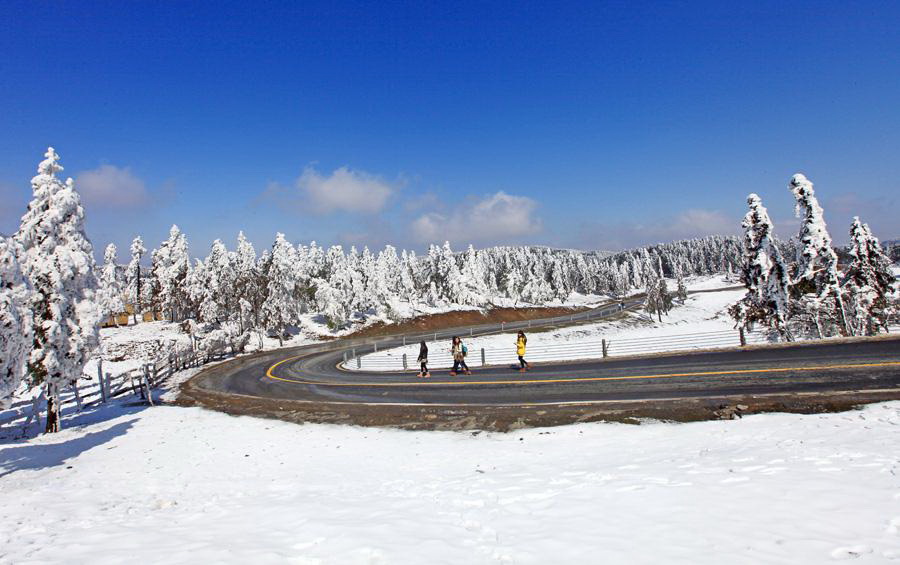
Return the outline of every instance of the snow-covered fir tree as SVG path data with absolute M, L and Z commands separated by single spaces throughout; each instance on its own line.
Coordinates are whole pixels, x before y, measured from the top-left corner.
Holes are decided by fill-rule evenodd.
M 665 278 L 660 277 L 658 284 L 659 305 L 662 313 L 668 315 L 673 306 L 673 298 L 671 293 L 669 292 Z
M 106 318 L 123 312 L 125 308 L 122 285 L 118 274 L 117 255 L 117 247 L 111 243 L 106 246 L 104 254 L 104 263 L 100 270 L 99 281 L 99 289 L 97 295 L 97 303 L 102 317 Z
M 789 277 L 788 268 L 775 241 L 773 224 L 758 195 L 750 194 L 747 199 L 749 210 L 745 216 L 741 226 L 745 229 L 744 242 L 744 260 L 741 272 L 741 279 L 747 289 L 746 295 L 729 310 L 738 325 L 751 331 L 757 323 L 775 331 L 784 339 L 790 341 L 792 337 L 787 325 L 789 313 Z
M 456 302 L 460 304 L 475 306 L 481 306 L 486 300 L 488 291 L 482 266 L 474 247 L 470 244 L 466 252 L 462 257 L 462 265 L 459 270 L 460 276 L 459 292 Z
M 260 274 L 258 269 L 256 252 L 252 244 L 241 231 L 238 235 L 237 242 L 237 247 L 233 263 L 234 275 L 233 284 L 234 288 L 233 292 L 237 300 L 239 330 L 242 333 L 255 327 L 257 322 L 255 303 L 259 301 L 258 295 L 259 291 Z
M 295 294 L 296 289 L 294 273 L 296 259 L 296 250 L 286 239 L 283 233 L 278 233 L 272 248 L 267 271 L 267 295 L 261 310 L 262 322 L 268 330 L 273 331 L 282 344 L 287 327 L 297 324 L 299 314 L 299 310 Z
M 134 315 L 134 322 L 137 323 L 143 310 L 144 298 L 147 290 L 142 288 L 141 267 L 142 257 L 147 251 L 140 236 L 136 236 L 133 240 L 130 247 L 131 259 L 126 269 L 125 277 L 126 293 L 127 300 L 132 304 Z
M 32 346 L 31 292 L 27 281 L 22 274 L 17 257 L 17 242 L 0 236 L 0 409 L 6 409 L 27 371 L 27 359 Z
M 792 277 L 792 290 L 800 299 L 800 304 L 811 320 L 819 337 L 831 334 L 829 326 L 834 326 L 843 336 L 848 333 L 847 321 L 840 288 L 837 268 L 838 262 L 824 219 L 823 211 L 815 195 L 813 184 L 803 175 L 798 173 L 792 177 L 789 187 L 797 202 L 796 213 L 801 220 L 795 270 Z
M 660 294 L 659 280 L 652 276 L 648 276 L 645 291 L 644 307 L 649 316 L 652 321 L 654 315 L 656 315 L 661 323 L 663 310 Z
M 99 329 L 100 313 L 95 301 L 97 286 L 92 246 L 84 231 L 84 212 L 72 178 L 63 183 L 55 176 L 63 170 L 53 148 L 49 148 L 38 168 L 38 174 L 31 180 L 33 195 L 15 238 L 21 248 L 20 265 L 33 290 L 31 304 L 34 338 L 29 360 L 29 373 L 33 385 L 43 387 L 47 400 L 46 432 L 54 432 L 59 430 L 59 391 L 80 378 L 84 366 L 99 344 Z
M 675 296 L 679 300 L 681 304 L 684 304 L 688 296 L 687 288 L 683 278 L 679 270 L 679 274 L 677 276 L 677 287 Z
M 162 243 L 159 249 L 154 251 L 152 268 L 153 288 L 156 292 L 154 299 L 154 307 L 162 312 L 167 313 L 172 321 L 181 321 L 189 311 L 191 304 L 188 293 L 187 279 L 190 269 L 187 238 L 180 230 L 176 224 L 171 227 L 168 240 Z
M 236 308 L 237 298 L 235 284 L 235 275 L 230 254 L 221 240 L 215 239 L 211 246 L 210 253 L 204 262 L 205 272 L 205 295 L 200 306 L 201 319 L 208 322 L 224 322 L 232 319 L 232 315 Z
M 875 236 L 871 232 L 867 224 L 862 223 L 858 217 L 854 217 L 850 232 L 850 243 L 849 250 L 852 260 L 845 270 L 843 280 L 843 288 L 847 298 L 846 302 L 849 313 L 848 323 L 851 333 L 855 335 L 873 335 L 882 329 L 887 331 L 889 302 L 894 292 L 895 278 L 891 269 L 891 263 Z

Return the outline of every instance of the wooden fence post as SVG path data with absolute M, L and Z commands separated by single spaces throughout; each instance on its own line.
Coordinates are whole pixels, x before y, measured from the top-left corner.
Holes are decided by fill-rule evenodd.
M 98 383 L 100 391 L 101 401 L 102 403 L 106 403 L 108 400 L 106 387 L 104 385 L 104 378 L 102 369 L 103 367 L 103 359 L 99 357 L 97 371 L 98 369 Z
M 743 327 L 739 328 L 739 336 L 740 346 L 744 347 L 745 346 L 747 345 L 746 340 L 745 332 Z
M 150 383 L 150 364 L 145 364 L 144 366 L 143 377 L 141 383 L 141 395 L 145 398 L 149 405 L 153 406 Z
M 403 369 L 406 370 L 408 369 L 407 354 L 403 353 L 402 358 Z
M 603 338 L 602 341 L 602 354 L 603 358 L 609 357 L 608 356 L 608 347 L 607 342 L 605 338 Z
M 486 357 L 485 348 L 481 348 L 481 363 L 482 367 L 486 365 Z
M 76 401 L 77 411 L 81 411 L 83 407 L 82 402 L 79 391 L 77 381 L 70 384 Z

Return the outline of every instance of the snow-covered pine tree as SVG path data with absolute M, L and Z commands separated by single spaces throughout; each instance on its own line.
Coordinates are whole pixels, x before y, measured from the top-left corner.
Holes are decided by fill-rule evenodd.
M 294 265 L 296 261 L 296 250 L 285 238 L 284 234 L 278 232 L 272 249 L 267 272 L 267 295 L 261 311 L 263 321 L 267 329 L 276 333 L 282 346 L 286 328 L 298 322 L 299 310 L 295 295 L 296 287 L 294 273 Z
M 367 300 L 359 295 L 365 294 L 364 279 L 358 274 L 359 264 L 359 253 L 352 247 L 349 255 L 345 255 L 340 245 L 330 246 L 326 254 L 329 273 L 328 279 L 317 284 L 315 298 L 317 309 L 321 312 L 328 311 L 326 318 L 331 328 L 340 328 L 346 325 L 354 311 Z M 334 301 L 338 304 L 329 304 L 328 301 Z
M 739 326 L 751 330 L 758 323 L 775 330 L 784 340 L 791 341 L 792 337 L 786 324 L 789 314 L 789 280 L 788 269 L 776 244 L 773 224 L 758 195 L 750 194 L 747 199 L 749 210 L 745 216 L 741 226 L 745 229 L 744 242 L 744 257 L 741 275 L 741 279 L 747 289 L 746 295 L 728 310 Z
M 462 265 L 459 270 L 460 276 L 459 295 L 456 302 L 460 304 L 475 306 L 479 306 L 487 302 L 487 289 L 484 280 L 484 275 L 474 247 L 470 244 L 465 254 L 461 257 Z
M 330 281 L 320 281 L 317 287 L 315 297 L 318 310 L 326 319 L 328 326 L 333 330 L 341 328 L 345 326 L 350 316 L 350 312 L 347 306 L 347 300 L 343 292 L 339 289 L 333 286 Z
M 122 299 L 123 291 L 121 283 L 118 276 L 117 253 L 117 249 L 115 245 L 111 243 L 106 247 L 104 254 L 104 263 L 100 271 L 99 282 L 99 290 L 97 294 L 97 302 L 102 317 L 105 318 L 115 315 L 124 311 L 125 306 Z
M 133 309 L 134 322 L 137 323 L 142 312 L 145 299 L 146 289 L 142 289 L 141 270 L 140 264 L 143 256 L 147 251 L 140 236 L 136 236 L 133 240 L 130 248 L 131 256 L 131 260 L 126 270 L 126 293 L 127 299 L 131 302 Z
M 662 317 L 662 305 L 660 295 L 660 290 L 659 279 L 652 274 L 652 272 L 647 274 L 646 278 L 645 299 L 645 310 L 652 321 L 654 314 L 657 315 L 660 322 Z
M 658 295 L 660 311 L 666 315 L 671 311 L 673 304 L 673 299 L 671 294 L 668 289 L 664 273 L 662 257 L 658 255 L 657 259 L 658 267 Z
M 813 184 L 803 175 L 798 173 L 792 177 L 789 187 L 797 202 L 796 215 L 801 218 L 801 227 L 798 238 L 799 246 L 796 261 L 796 271 L 793 276 L 792 291 L 803 297 L 803 302 L 812 317 L 819 337 L 823 337 L 826 332 L 823 323 L 831 318 L 841 334 L 846 335 L 848 331 L 845 311 L 841 294 L 837 270 L 838 260 L 828 233 L 822 210 L 815 195 Z
M 849 252 L 853 259 L 844 272 L 843 288 L 847 296 L 847 306 L 850 314 L 848 321 L 851 332 L 855 335 L 874 335 L 881 328 L 887 331 L 888 326 L 887 315 L 890 297 L 894 292 L 895 278 L 891 269 L 891 263 L 875 236 L 871 232 L 867 224 L 863 224 L 858 217 L 854 217 L 850 232 L 850 247 Z
M 362 257 L 353 245 L 345 256 L 341 246 L 332 246 L 329 250 L 328 256 L 332 258 L 331 262 L 334 266 L 329 279 L 336 290 L 342 294 L 347 302 L 347 307 L 350 312 L 367 310 L 371 301 L 366 284 L 368 279 Z M 335 274 L 335 270 L 340 270 L 339 275 Z
M 99 310 L 95 302 L 97 286 L 92 246 L 84 231 L 84 212 L 71 178 L 64 185 L 55 175 L 64 169 L 58 164 L 59 156 L 49 147 L 44 159 L 38 167 L 38 174 L 31 180 L 33 195 L 15 238 L 21 248 L 20 265 L 33 290 L 31 306 L 34 337 L 29 363 L 29 372 L 33 386 L 44 386 L 47 402 L 46 432 L 59 431 L 59 390 L 81 378 L 84 366 L 99 344 Z
M 415 252 L 403 250 L 401 254 L 400 280 L 398 289 L 401 299 L 406 300 L 410 306 L 414 310 L 418 308 L 418 304 L 421 294 L 417 281 L 418 268 L 417 259 Z
M 168 313 L 172 321 L 180 321 L 186 314 L 190 306 L 187 284 L 187 279 L 190 268 L 190 262 L 186 237 L 180 230 L 177 225 L 173 225 L 170 230 L 169 238 L 154 252 L 152 269 L 153 283 L 158 290 L 156 306 L 162 311 Z
M 688 292 L 683 278 L 679 272 L 677 279 L 677 289 L 675 295 L 683 305 L 688 296 Z
M 195 259 L 195 263 L 193 267 L 189 272 L 183 284 L 187 298 L 188 306 L 186 309 L 194 313 L 199 320 L 206 322 L 214 322 L 218 313 L 217 305 L 211 295 L 210 286 L 210 276 L 206 265 L 201 259 Z
M 522 297 L 522 291 L 526 281 L 520 272 L 519 267 L 520 263 L 517 262 L 513 253 L 508 253 L 505 258 L 502 275 L 500 283 L 502 292 L 516 304 Z
M 659 304 L 661 313 L 668 315 L 673 305 L 673 298 L 667 287 L 667 284 L 665 278 L 660 277 L 658 285 Z
M 221 240 L 217 239 L 212 244 L 209 255 L 204 263 L 206 271 L 206 293 L 204 301 L 201 307 L 201 318 L 208 322 L 217 322 L 221 323 L 230 320 L 235 309 L 237 298 L 234 285 L 235 273 L 232 264 L 232 258 Z
M 247 240 L 242 230 L 237 237 L 238 245 L 233 263 L 234 271 L 234 278 L 233 282 L 234 294 L 237 298 L 239 329 L 241 333 L 255 328 L 254 297 L 258 292 L 259 273 L 257 266 L 257 256 L 252 243 Z
M 249 286 L 249 292 L 242 295 L 243 299 L 247 302 L 244 306 L 249 312 L 249 316 L 252 320 L 252 327 L 257 333 L 260 348 L 264 346 L 263 334 L 267 329 L 264 322 L 263 307 L 268 297 L 268 286 L 269 274 L 271 266 L 271 255 L 268 249 L 265 249 L 257 260 L 254 273 L 255 277 L 255 281 Z
M 394 247 L 388 244 L 378 255 L 374 263 L 374 273 L 369 279 L 370 290 L 369 291 L 373 298 L 378 315 L 386 316 L 392 319 L 400 319 L 399 308 L 401 276 L 400 260 Z
M 445 241 L 444 245 L 440 248 L 437 271 L 439 279 L 435 281 L 443 298 L 449 302 L 459 304 L 466 291 L 460 270 L 450 244 L 449 241 Z
M 22 275 L 17 258 L 17 244 L 13 239 L 0 236 L 0 409 L 7 409 L 13 396 L 26 374 L 28 355 L 32 345 L 32 323 L 30 306 L 31 294 L 27 281 Z

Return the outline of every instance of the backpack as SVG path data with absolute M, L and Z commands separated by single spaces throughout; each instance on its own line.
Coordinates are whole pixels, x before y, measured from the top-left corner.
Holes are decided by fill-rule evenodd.
M 463 344 L 461 349 L 463 357 L 467 356 L 467 352 L 468 350 L 466 345 L 464 344 Z

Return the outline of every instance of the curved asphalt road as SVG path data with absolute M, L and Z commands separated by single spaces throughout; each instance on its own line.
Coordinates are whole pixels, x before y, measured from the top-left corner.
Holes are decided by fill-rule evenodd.
M 338 370 L 337 365 L 353 346 L 360 355 L 373 347 L 371 341 L 345 340 L 255 354 L 207 368 L 183 385 L 179 402 L 240 414 L 274 417 L 295 422 L 319 422 L 398 426 L 410 429 L 487 429 L 505 431 L 524 426 L 550 425 L 599 420 L 634 421 L 643 417 L 684 421 L 723 417 L 721 408 L 744 406 L 744 412 L 841 410 L 866 402 L 900 399 L 900 335 L 874 338 L 723 350 L 539 365 L 524 374 L 510 367 L 474 368 L 474 375 L 450 378 L 447 371 L 433 371 L 430 379 L 415 378 L 415 372 L 383 373 Z M 482 335 L 503 330 L 550 328 L 611 317 L 642 304 L 638 297 L 569 316 L 460 329 L 447 329 L 427 334 L 427 339 L 448 340 L 451 335 Z M 379 349 L 401 345 L 401 336 L 377 338 Z M 422 336 L 405 338 L 418 341 Z
M 193 386 L 210 391 L 261 398 L 336 403 L 496 406 L 598 402 L 605 401 L 673 399 L 779 394 L 881 391 L 900 397 L 900 336 L 868 340 L 854 340 L 676 354 L 637 358 L 618 358 L 585 362 L 540 365 L 523 374 L 510 367 L 473 368 L 473 375 L 450 378 L 446 371 L 435 371 L 430 379 L 417 378 L 414 371 L 399 373 L 350 372 L 337 369 L 347 346 L 338 342 L 276 351 L 243 358 L 197 376 Z M 396 345 L 396 341 L 384 340 L 381 347 Z

